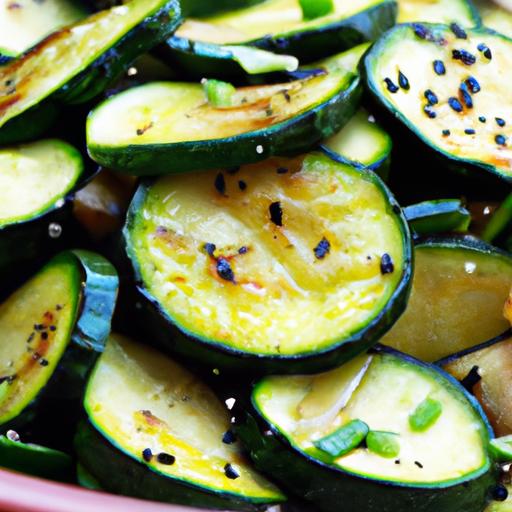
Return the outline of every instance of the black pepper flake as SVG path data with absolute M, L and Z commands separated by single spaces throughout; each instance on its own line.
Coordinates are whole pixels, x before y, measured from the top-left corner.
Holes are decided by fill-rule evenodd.
M 414 464 L 421 469 L 424 467 L 419 461 L 414 461 Z
M 399 70 L 398 77 L 398 82 L 400 87 L 404 90 L 409 90 L 410 88 L 410 84 L 408 78 L 400 71 Z
M 246 254 L 248 251 L 249 249 L 247 248 L 249 247 L 243 246 L 238 249 L 238 253 L 241 255 Z
M 473 65 L 476 61 L 476 57 L 472 54 L 466 50 L 462 49 L 456 49 L 452 50 L 452 58 L 455 60 L 459 60 L 464 64 L 470 66 L 468 65 Z
M 153 456 L 152 451 L 150 448 L 145 448 L 142 452 L 142 457 L 145 462 L 149 462 L 151 461 Z
M 446 69 L 444 64 L 443 61 L 439 60 L 435 60 L 433 63 L 434 72 L 439 76 L 447 74 L 446 73 Z
M 449 129 L 445 129 L 442 131 L 442 135 L 445 137 L 447 137 L 451 135 L 451 133 Z
M 236 437 L 235 433 L 231 430 L 229 430 L 225 432 L 222 438 L 222 442 L 229 445 L 235 443 L 236 441 Z
M 474 135 L 476 133 L 474 129 L 470 128 L 468 128 L 464 130 L 464 133 L 468 135 Z
M 173 455 L 163 452 L 162 452 L 157 455 L 157 460 L 160 464 L 167 465 L 172 465 L 174 464 L 176 459 Z
M 437 96 L 432 90 L 428 89 L 424 92 L 424 96 L 427 100 L 429 104 L 430 105 L 434 105 L 438 104 L 439 101 Z
M 505 136 L 503 135 L 496 135 L 495 140 L 495 141 L 497 144 L 502 146 L 506 146 L 506 142 L 507 140 Z
M 46 332 L 42 332 L 41 335 L 41 339 L 46 340 L 48 339 L 48 333 Z
M 397 465 L 399 465 L 401 463 L 400 459 L 397 459 L 393 462 Z
M 384 81 L 386 84 L 388 91 L 394 94 L 394 93 L 398 92 L 399 88 L 390 78 L 385 78 Z
M 280 202 L 278 201 L 270 204 L 269 208 L 270 218 L 273 223 L 278 226 L 282 226 L 283 225 L 282 221 L 283 213 Z
M 288 169 L 284 167 L 278 167 L 277 170 L 277 174 L 286 174 L 288 171 Z
M 216 270 L 219 277 L 225 280 L 230 282 L 234 282 L 235 278 L 234 273 L 228 260 L 224 258 L 220 257 L 217 261 Z
M 218 173 L 215 179 L 214 184 L 214 185 L 216 189 L 221 195 L 225 195 L 226 188 L 225 179 L 223 173 Z
M 473 100 L 467 86 L 465 82 L 460 85 L 459 90 L 459 95 L 462 101 L 468 109 L 469 109 L 473 108 Z
M 236 469 L 230 464 L 229 463 L 224 466 L 224 472 L 226 477 L 230 479 L 236 479 L 240 477 L 240 475 Z
M 478 45 L 477 48 L 484 56 L 486 58 L 489 60 L 492 60 L 492 53 L 489 47 L 487 47 L 487 45 L 483 43 L 482 43 Z
M 57 304 L 56 306 L 56 310 L 59 311 L 64 307 L 60 304 Z
M 430 105 L 426 105 L 425 107 L 424 105 L 424 111 L 427 116 L 431 119 L 435 119 L 437 116 L 437 114 L 434 109 Z
M 43 367 L 45 367 L 49 365 L 49 361 L 47 359 L 41 358 L 40 357 L 39 364 Z
M 475 78 L 471 76 L 465 80 L 465 83 L 471 92 L 471 93 L 475 94 L 481 91 L 481 87 L 479 83 L 476 78 Z
M 460 113 L 463 111 L 463 108 L 461 104 L 458 99 L 454 97 L 450 97 L 448 101 L 449 106 L 455 111 L 455 112 Z
M 33 340 L 35 336 L 35 332 L 32 332 L 29 336 L 26 341 L 26 343 L 31 343 Z
M 272 117 L 273 115 L 273 109 L 271 108 L 267 108 L 265 111 L 266 116 L 268 117 Z
M 481 116 L 477 119 L 482 123 L 486 123 L 486 118 L 485 116 Z
M 493 489 L 492 494 L 492 499 L 496 501 L 502 502 L 506 500 L 507 499 L 509 494 L 507 489 L 504 485 L 500 484 L 499 484 Z
M 324 236 L 322 239 L 317 245 L 314 249 L 314 253 L 316 258 L 319 259 L 324 259 L 326 255 L 330 252 L 330 247 L 331 249 L 330 243 Z
M 394 264 L 391 257 L 388 253 L 384 253 L 381 258 L 380 267 L 381 274 L 384 275 L 389 274 L 394 272 Z
M 17 376 L 17 374 L 12 374 L 14 375 L 0 377 L 0 384 L 2 384 L 6 381 L 9 385 L 10 384 L 16 380 Z
M 247 189 L 247 185 L 245 181 L 241 180 L 239 180 L 238 184 L 239 188 L 241 191 L 245 191 Z
M 461 27 L 456 23 L 451 23 L 450 28 L 454 35 L 459 39 L 467 39 L 467 35 L 463 28 Z
M 216 245 L 212 243 L 205 243 L 203 247 L 203 248 L 208 255 L 212 257 L 214 257 L 214 253 L 216 249 Z
M 284 89 L 281 91 L 285 99 L 288 103 L 291 101 L 291 97 L 287 89 Z
M 479 373 L 479 367 L 475 364 L 468 373 L 460 382 L 461 384 L 467 391 L 472 392 L 474 386 L 481 380 L 481 376 Z
M 507 124 L 506 123 L 504 119 L 497 117 L 496 116 L 495 120 L 498 126 L 503 127 Z

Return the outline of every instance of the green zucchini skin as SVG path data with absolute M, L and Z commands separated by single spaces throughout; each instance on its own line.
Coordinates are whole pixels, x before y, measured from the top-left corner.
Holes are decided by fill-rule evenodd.
M 58 90 L 40 98 L 38 105 L 23 112 L 6 122 L 0 129 L 0 145 L 35 139 L 54 124 L 58 116 L 57 105 L 62 104 L 78 104 L 87 102 L 98 96 L 124 72 L 137 57 L 145 53 L 172 34 L 181 21 L 180 5 L 178 0 L 169 0 L 159 10 L 131 29 L 106 52 L 89 64 L 86 68 L 79 72 Z M 40 50 L 41 45 L 37 45 L 19 58 L 34 58 Z M 58 31 L 50 37 L 58 37 Z
M 256 47 L 276 53 L 296 56 L 303 63 L 311 62 L 353 47 L 366 41 L 374 41 L 395 24 L 398 10 L 395 0 L 390 0 L 368 8 L 345 19 L 331 23 L 319 28 L 293 31 L 279 34 L 272 34 L 265 37 L 247 41 L 242 44 Z M 221 77 L 238 77 L 246 75 L 243 69 L 231 58 L 226 57 L 222 45 L 209 44 L 196 42 L 182 37 L 172 36 L 159 51 L 172 64 L 178 63 L 185 71 L 193 76 L 205 76 L 209 76 L 210 71 Z
M 20 441 L 12 441 L 8 438 L 2 435 L 0 438 L 0 465 L 6 468 L 39 477 L 53 480 L 71 482 L 73 474 L 73 467 L 72 458 L 66 453 L 37 445 L 26 444 Z
M 136 192 L 128 213 L 123 235 L 122 243 L 126 257 L 131 262 L 136 290 L 132 302 L 136 306 L 132 316 L 136 321 L 163 351 L 197 362 L 206 369 L 218 368 L 236 374 L 281 374 L 316 373 L 339 366 L 369 348 L 390 329 L 393 324 L 405 309 L 411 287 L 413 268 L 413 254 L 409 228 L 401 210 L 386 186 L 371 171 L 363 170 L 365 174 L 373 181 L 378 183 L 388 200 L 391 208 L 397 213 L 402 229 L 404 245 L 404 268 L 400 282 L 385 309 L 361 331 L 324 351 L 306 353 L 292 356 L 251 354 L 201 338 L 192 332 L 185 330 L 176 324 L 155 299 L 144 287 L 139 267 L 131 245 L 129 231 L 138 210 L 150 188 L 150 182 L 143 183 Z
M 418 235 L 426 235 L 438 233 L 457 231 L 467 231 L 471 218 L 469 211 L 465 208 L 460 200 L 455 199 L 451 200 L 438 200 L 428 201 L 409 206 L 404 208 L 404 214 L 412 229 Z
M 162 476 L 152 471 L 145 465 L 124 454 L 109 442 L 87 421 L 83 421 L 79 425 L 74 444 L 81 464 L 87 472 L 92 474 L 104 484 L 104 490 L 129 496 L 153 500 L 206 508 L 237 510 L 252 512 L 266 509 L 268 505 L 254 503 L 235 496 L 205 488 L 204 491 L 183 481 Z M 139 482 L 135 487 L 134 482 Z
M 75 250 L 62 253 L 56 257 L 73 258 L 81 269 L 82 275 L 81 292 L 82 296 L 70 341 L 55 370 L 47 383 L 39 392 L 35 399 L 15 418 L 2 426 L 3 429 L 21 430 L 24 438 L 42 440 L 53 446 L 66 446 L 70 425 L 74 425 L 80 411 L 80 404 L 88 376 L 98 357 L 103 350 L 107 338 L 110 333 L 110 326 L 117 298 L 119 280 L 115 268 L 101 255 L 83 250 Z M 66 416 L 62 417 L 62 410 L 66 410 Z M 58 414 L 59 419 L 57 423 L 54 417 Z
M 306 152 L 324 138 L 332 135 L 348 122 L 358 108 L 362 93 L 360 78 L 354 75 L 348 88 L 339 91 L 326 101 L 307 111 L 292 118 L 264 129 L 244 133 L 230 137 L 212 140 L 140 145 L 127 145 L 122 151 L 100 146 L 88 145 L 89 155 L 100 165 L 138 176 L 150 176 L 194 171 L 201 169 L 226 168 L 263 161 L 272 156 L 291 156 Z M 263 152 L 258 153 L 255 148 L 261 144 Z
M 512 183 L 512 176 L 507 176 L 495 166 L 453 155 L 438 148 L 416 131 L 414 124 L 399 112 L 395 112 L 393 106 L 379 93 L 379 85 L 371 79 L 371 62 L 385 47 L 389 38 L 397 31 L 407 29 L 413 31 L 416 24 L 433 30 L 440 29 L 449 30 L 448 26 L 426 23 L 406 23 L 398 25 L 391 29 L 371 47 L 361 61 L 359 69 L 365 88 L 367 99 L 388 130 L 399 140 L 403 141 L 401 147 L 407 149 L 397 153 L 397 168 L 410 164 L 411 158 L 418 163 L 418 172 L 431 175 L 431 170 L 436 167 L 448 172 L 455 178 L 463 177 L 469 186 L 475 186 L 475 191 L 481 190 L 482 186 L 497 186 L 500 182 Z M 471 34 L 491 34 L 508 41 L 509 38 L 484 26 L 480 25 L 471 30 Z
M 307 497 L 320 511 L 326 512 L 375 510 L 386 512 L 481 512 L 490 497 L 489 492 L 496 485 L 498 474 L 498 466 L 492 462 L 486 471 L 463 483 L 441 486 L 416 486 L 384 481 L 378 481 L 349 473 L 312 458 L 291 445 L 275 426 L 267 422 L 252 402 L 237 420 L 236 429 L 238 435 L 247 448 L 256 468 L 270 476 L 286 491 L 303 498 Z M 479 413 L 486 425 L 490 438 L 494 438 L 492 430 L 478 402 L 454 379 L 436 367 L 436 370 L 458 387 Z M 431 368 L 432 366 L 383 346 L 377 346 L 374 350 L 399 356 L 418 365 Z M 348 503 L 347 508 L 340 508 L 340 503 Z

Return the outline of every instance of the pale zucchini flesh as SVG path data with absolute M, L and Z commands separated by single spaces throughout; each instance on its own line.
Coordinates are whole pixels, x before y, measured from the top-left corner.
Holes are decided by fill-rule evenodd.
M 238 44 L 265 37 L 269 34 L 292 34 L 296 32 L 320 29 L 324 26 L 338 22 L 365 10 L 381 4 L 383 0 L 358 0 L 347 2 L 343 0 L 334 0 L 334 10 L 329 14 L 313 20 L 307 21 L 303 20 L 303 14 L 298 0 L 268 0 L 264 2 L 247 8 L 197 20 L 188 20 L 177 30 L 176 35 L 189 40 L 220 44 Z
M 502 310 L 512 284 L 512 260 L 500 253 L 486 252 L 456 245 L 452 247 L 434 246 L 425 245 L 415 248 L 415 270 L 411 295 L 406 311 L 389 332 L 382 338 L 381 342 L 425 361 L 434 361 L 496 337 L 506 330 L 509 325 L 503 316 Z
M 327 100 L 337 91 L 349 85 L 353 79 L 353 74 L 338 70 L 331 73 L 290 83 L 238 88 L 232 97 L 232 107 L 216 108 L 207 102 L 201 84 L 187 83 L 156 82 L 126 91 L 108 100 L 95 109 L 89 118 L 87 126 L 88 146 L 120 147 L 207 141 L 227 138 L 272 127 L 293 118 Z
M 108 50 L 132 29 L 164 5 L 163 0 L 133 0 L 123 5 L 117 6 L 105 11 L 101 11 L 79 22 L 53 34 L 20 58 L 0 67 L 0 127 L 4 126 L 7 122 L 36 105 L 62 87 Z
M 353 420 L 364 421 L 371 430 L 395 433 L 401 450 L 397 457 L 386 458 L 361 446 L 327 463 L 334 468 L 372 479 L 421 486 L 455 482 L 470 479 L 489 468 L 490 462 L 487 452 L 488 433 L 487 428 L 479 413 L 456 385 L 431 367 L 422 366 L 404 357 L 390 354 L 377 353 L 358 356 L 350 365 L 360 367 L 363 377 L 350 370 L 351 376 L 358 379 L 344 405 L 336 408 L 334 414 L 326 414 L 332 407 L 335 395 L 343 396 L 351 385 L 343 376 L 343 368 L 314 376 L 269 376 L 257 384 L 252 396 L 252 402 L 258 412 L 296 449 L 315 459 L 314 442 Z M 412 431 L 408 418 L 428 396 L 442 403 L 442 412 L 436 422 L 423 432 Z M 303 405 L 309 401 L 315 404 L 313 413 L 318 420 L 313 422 L 312 412 Z
M 383 105 L 438 155 L 448 159 L 447 163 L 454 167 L 467 165 L 508 179 L 512 178 L 512 153 L 510 141 L 512 122 L 512 92 L 503 76 L 503 70 L 507 69 L 512 42 L 501 35 L 483 28 L 465 31 L 465 38 L 458 36 L 446 25 L 401 25 L 393 29 L 372 48 L 365 61 L 365 69 L 370 90 Z M 410 87 L 404 88 L 397 86 L 400 72 L 407 78 Z M 438 60 L 444 64 L 444 73 L 435 70 L 435 64 Z M 468 78 L 472 80 L 476 86 L 467 83 Z
M 72 24 L 85 17 L 87 11 L 74 0 L 45 0 L 41 2 L 30 0 L 18 0 L 14 2 L 10 0 L 0 0 L 0 54 L 17 56 L 22 53 L 40 41 L 45 37 L 63 27 Z
M 294 159 L 273 159 L 260 164 L 244 166 L 233 174 L 221 171 L 164 177 L 150 186 L 132 213 L 125 232 L 131 257 L 146 290 L 160 305 L 165 315 L 182 330 L 208 343 L 249 353 L 282 356 L 317 353 L 337 346 L 352 337 L 357 338 L 389 305 L 407 270 L 408 240 L 404 238 L 403 227 L 376 176 L 333 161 L 319 153 Z M 382 257 L 388 254 L 395 268 L 389 273 L 382 273 Z M 234 278 L 219 272 L 219 260 L 228 260 Z M 214 252 L 204 244 L 215 244 Z
M 94 370 L 87 388 L 84 404 L 90 421 L 113 445 L 131 458 L 146 464 L 149 471 L 194 486 L 229 495 L 240 495 L 246 499 L 264 503 L 280 501 L 284 498 L 277 488 L 251 468 L 245 459 L 239 441 L 227 444 L 222 441 L 224 435 L 231 427 L 229 412 L 211 390 L 189 371 L 145 345 L 140 345 L 118 335 L 111 335 L 105 350 Z M 232 464 L 240 476 L 235 479 L 228 478 L 225 473 L 225 464 Z M 166 453 L 176 458 L 172 465 L 159 462 L 158 453 Z M 143 461 L 142 452 L 149 448 L 154 456 L 150 461 Z
M 35 398 L 51 377 L 69 342 L 77 313 L 80 294 L 80 273 L 73 257 L 61 257 L 53 260 L 29 281 L 16 291 L 0 305 L 0 328 L 3 332 L 0 347 L 0 423 L 4 423 L 14 418 Z
M 481 15 L 483 25 L 498 32 L 502 33 L 508 37 L 512 37 L 512 12 L 501 7 L 495 2 L 487 0 L 477 0 L 475 3 Z
M 454 23 L 458 23 L 466 27 L 473 27 L 479 24 L 478 15 L 476 9 L 466 0 L 398 0 L 398 23 L 419 22 L 442 23 L 447 24 Z
M 44 140 L 36 142 L 0 149 L 0 227 L 14 223 L 29 220 L 59 204 L 76 183 L 83 170 L 83 162 L 80 153 L 67 143 L 57 140 Z

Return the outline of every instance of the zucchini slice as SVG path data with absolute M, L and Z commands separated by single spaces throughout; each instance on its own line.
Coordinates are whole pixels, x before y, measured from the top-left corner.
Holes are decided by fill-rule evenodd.
M 71 481 L 74 473 L 72 459 L 68 454 L 57 450 L 34 444 L 28 443 L 24 443 L 19 440 L 16 441 L 6 436 L 0 435 L 0 466 L 27 474 L 58 481 Z
M 443 23 L 445 24 L 458 23 L 465 27 L 474 27 L 479 25 L 481 21 L 478 11 L 470 0 L 398 0 L 398 23 L 417 22 Z
M 37 142 L 0 149 L 0 278 L 5 288 L 6 282 L 13 280 L 13 266 L 27 271 L 29 276 L 31 267 L 37 268 L 38 263 L 60 247 L 62 238 L 61 233 L 66 237 L 70 219 L 70 202 L 74 189 L 79 186 L 83 175 L 84 165 L 81 154 L 74 148 L 66 143 L 58 140 L 43 140 Z M 57 231 L 51 234 L 51 226 Z
M 510 37 L 512 36 L 512 13 L 508 10 L 503 8 L 492 1 L 484 0 L 477 0 L 475 3 L 481 15 L 482 21 L 485 26 Z
M 439 233 L 458 232 L 466 232 L 471 222 L 471 214 L 463 205 L 462 201 L 457 199 L 441 199 L 418 203 L 407 207 L 403 209 L 404 214 L 413 232 L 418 235 L 430 235 Z
M 0 57 L 14 57 L 24 52 L 50 34 L 65 26 L 70 25 L 87 16 L 87 10 L 78 2 L 74 0 L 46 0 L 42 2 L 37 2 L 30 0 L 18 0 L 14 2 L 10 0 L 0 0 Z
M 170 35 L 179 23 L 179 6 L 177 0 L 132 0 L 124 4 L 93 15 L 80 22 L 54 33 L 22 56 L 0 68 L 0 143 L 34 137 L 39 117 L 57 100 L 78 103 L 87 101 L 98 95 L 136 58 Z M 20 116 L 32 116 L 31 123 Z M 47 128 L 47 122 L 40 127 L 41 132 Z M 56 61 L 66 65 L 55 66 Z M 29 134 L 25 133 L 29 125 Z
M 297 56 L 301 62 L 309 62 L 352 47 L 364 41 L 373 41 L 394 25 L 396 18 L 397 6 L 394 0 L 355 0 L 348 2 L 341 0 L 334 0 L 334 10 L 327 15 L 311 20 L 304 20 L 299 0 L 267 0 L 256 5 L 207 18 L 186 20 L 176 32 L 176 36 L 192 45 L 196 43 L 212 43 L 216 45 L 250 45 L 274 52 Z
M 411 252 L 409 232 L 399 209 L 380 179 L 370 171 L 363 171 L 335 162 L 323 154 L 311 154 L 297 159 L 272 159 L 258 165 L 247 165 L 233 172 L 216 171 L 198 174 L 170 176 L 140 187 L 132 203 L 124 231 L 128 255 L 131 259 L 145 306 L 142 310 L 150 319 L 143 324 L 165 348 L 212 367 L 240 371 L 297 373 L 318 371 L 335 366 L 367 349 L 392 325 L 405 306 L 411 272 Z
M 364 64 L 368 88 L 378 102 L 390 113 L 392 118 L 398 120 L 416 136 L 416 140 L 425 143 L 419 147 L 431 149 L 430 153 L 446 166 L 485 176 L 493 175 L 508 180 L 512 180 L 510 139 L 512 123 L 512 117 L 507 106 L 510 102 L 511 91 L 502 78 L 502 74 L 512 47 L 512 41 L 501 35 L 485 28 L 466 30 L 457 25 L 451 27 L 440 25 L 416 24 L 399 25 L 387 33 L 367 54 Z
M 359 356 L 348 364 L 330 372 L 313 376 L 272 376 L 264 378 L 254 386 L 251 397 L 252 408 L 237 424 L 237 433 L 248 448 L 257 468 L 265 472 L 291 493 L 311 501 L 322 511 L 337 512 L 341 502 L 350 503 L 350 510 L 377 510 L 385 512 L 405 512 L 413 510 L 424 512 L 481 512 L 488 500 L 488 490 L 496 481 L 496 467 L 487 450 L 492 431 L 477 402 L 453 379 L 435 367 L 422 363 L 402 354 L 381 347 L 378 351 Z M 355 424 L 366 425 L 367 441 L 353 434 Z
M 438 363 L 442 368 L 464 384 L 466 388 L 476 396 L 487 415 L 497 436 L 504 436 L 512 434 L 512 387 L 511 383 L 512 371 L 512 339 L 509 332 L 488 342 L 450 356 Z
M 180 503 L 194 506 L 243 510 L 258 510 L 268 504 L 284 501 L 284 497 L 278 489 L 253 470 L 242 454 L 241 446 L 231 432 L 230 415 L 228 410 L 209 388 L 183 367 L 146 346 L 140 345 L 120 336 L 112 334 L 88 384 L 84 403 L 90 422 L 82 424 L 75 442 L 81 466 L 108 491 L 160 501 Z
M 46 403 L 54 399 L 59 401 L 70 416 L 74 401 L 81 396 L 83 385 L 89 369 L 102 349 L 108 333 L 117 295 L 118 279 L 114 268 L 102 256 L 84 251 L 74 251 L 59 254 L 0 305 L 0 328 L 4 334 L 0 346 L 0 424 L 16 428 L 30 422 L 36 411 L 44 415 Z M 38 415 L 37 424 L 42 420 Z
M 434 361 L 491 339 L 503 333 L 509 326 L 502 313 L 504 304 L 508 297 L 512 282 L 512 256 L 470 236 L 448 236 L 423 240 L 415 249 L 415 270 L 411 296 L 405 312 L 389 332 L 382 338 L 381 342 L 426 361 Z
M 392 139 L 383 128 L 376 123 L 374 118 L 361 108 L 354 116 L 338 133 L 325 141 L 322 146 L 325 152 L 332 158 L 360 169 L 366 168 L 376 171 L 384 179 L 388 177 L 392 147 Z
M 167 174 L 221 167 L 230 167 L 262 161 L 271 156 L 285 156 L 307 151 L 322 139 L 336 133 L 350 118 L 357 108 L 361 93 L 360 81 L 358 76 L 342 68 L 287 83 L 238 88 L 231 97 L 232 107 L 218 108 L 207 102 L 201 85 L 189 83 L 156 82 L 131 89 L 108 99 L 90 114 L 87 124 L 87 141 L 89 153 L 94 160 L 104 166 L 137 175 Z

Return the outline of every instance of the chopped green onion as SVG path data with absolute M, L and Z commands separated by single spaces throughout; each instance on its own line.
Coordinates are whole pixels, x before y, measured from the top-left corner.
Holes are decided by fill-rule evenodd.
M 409 417 L 409 425 L 412 430 L 421 432 L 427 430 L 435 423 L 442 413 L 442 404 L 437 400 L 431 398 L 427 398 L 418 405 L 413 413 Z
M 310 20 L 324 16 L 330 14 L 334 9 L 334 4 L 333 0 L 299 0 L 300 5 L 303 13 L 303 20 Z
M 400 451 L 400 445 L 398 439 L 398 434 L 380 431 L 370 431 L 366 438 L 366 443 L 369 451 L 386 458 L 393 458 L 399 455 Z
M 203 88 L 208 102 L 215 107 L 230 107 L 232 104 L 233 95 L 236 91 L 235 87 L 229 83 L 216 80 L 203 80 Z
M 481 238 L 488 243 L 492 243 L 498 236 L 502 234 L 505 230 L 512 222 L 512 194 L 510 194 L 503 202 L 493 215 L 482 233 Z
M 348 453 L 359 446 L 366 437 L 369 431 L 369 428 L 367 424 L 360 420 L 353 420 L 348 423 L 327 436 L 318 440 L 313 443 L 316 448 L 334 457 L 338 457 Z
M 491 440 L 489 445 L 491 453 L 496 461 L 504 463 L 507 462 L 512 462 L 512 435 L 506 436 Z

